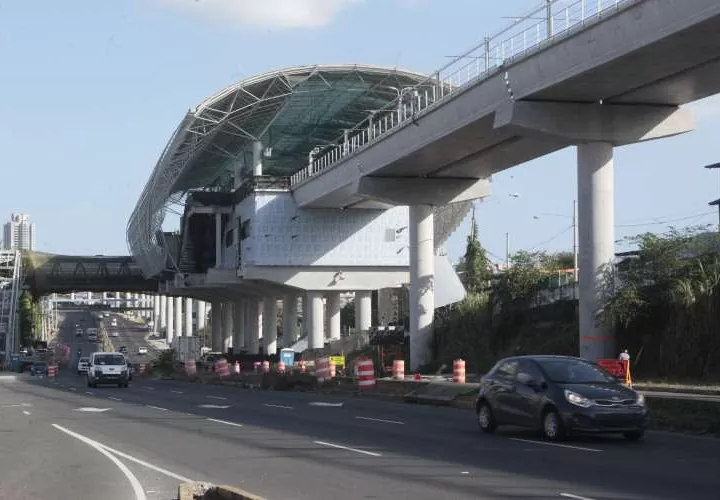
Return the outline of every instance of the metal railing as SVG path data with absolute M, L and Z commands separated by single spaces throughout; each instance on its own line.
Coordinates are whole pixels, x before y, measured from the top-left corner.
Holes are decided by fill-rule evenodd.
M 434 72 L 425 80 L 413 86 L 398 90 L 398 97 L 379 110 L 375 110 L 372 114 L 339 137 L 332 145 L 316 149 L 311 155 L 311 160 L 308 165 L 291 176 L 292 187 L 322 172 L 337 162 L 351 155 L 366 146 L 382 138 L 387 134 L 415 120 L 430 109 L 445 102 L 467 88 L 488 78 L 505 65 L 523 58 L 608 16 L 630 5 L 645 0 L 578 0 L 571 2 L 560 0 L 547 0 L 545 4 L 513 22 L 509 27 L 490 37 Z

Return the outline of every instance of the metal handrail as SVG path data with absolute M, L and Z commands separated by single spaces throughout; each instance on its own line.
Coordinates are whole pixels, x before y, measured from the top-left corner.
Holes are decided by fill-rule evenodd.
M 518 60 L 538 51 L 559 40 L 630 5 L 645 0 L 577 0 L 568 4 L 560 0 L 547 0 L 544 4 L 512 23 L 506 28 L 485 40 L 432 73 L 427 79 L 413 86 L 398 91 L 398 97 L 347 131 L 331 145 L 313 154 L 309 164 L 289 177 L 291 186 L 295 186 L 320 173 L 336 163 L 388 134 L 413 121 L 437 105 L 445 102 L 470 86 L 486 80 L 504 65 Z M 542 20 L 537 23 L 538 15 L 543 15 Z

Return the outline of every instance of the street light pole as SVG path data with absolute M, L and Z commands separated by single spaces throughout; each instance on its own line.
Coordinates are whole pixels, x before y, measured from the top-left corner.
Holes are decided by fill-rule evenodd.
M 506 232 L 506 260 L 506 270 L 509 269 L 510 265 L 510 247 L 509 236 L 509 232 Z

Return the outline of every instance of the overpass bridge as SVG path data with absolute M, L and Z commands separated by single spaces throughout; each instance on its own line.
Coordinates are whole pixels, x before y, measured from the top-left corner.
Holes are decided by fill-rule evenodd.
M 35 297 L 52 293 L 65 293 L 77 291 L 104 292 L 150 292 L 157 291 L 158 283 L 157 279 L 145 278 L 131 256 L 76 256 L 24 251 L 22 257 L 26 284 Z
M 264 317 L 272 317 L 277 294 L 292 302 L 297 293 L 306 293 L 304 310 L 311 348 L 323 347 L 323 309 L 328 308 L 331 339 L 337 330 L 336 290 L 356 290 L 360 322 L 367 322 L 366 291 L 410 282 L 410 323 L 411 369 L 421 365 L 427 353 L 441 281 L 455 272 L 443 268 L 441 246 L 467 213 L 472 200 L 489 196 L 492 174 L 569 146 L 578 146 L 580 354 L 590 359 L 615 355 L 613 334 L 596 320 L 602 305 L 603 276 L 614 255 L 613 147 L 689 132 L 694 126 L 692 114 L 681 105 L 720 92 L 720 4 L 715 0 L 548 0 L 543 6 L 430 75 L 361 66 L 291 68 L 245 80 L 210 97 L 186 116 L 174 133 L 148 181 L 128 224 L 128 244 L 147 277 L 168 270 L 176 279 L 164 280 L 165 291 L 182 294 L 205 293 L 220 301 L 235 301 L 236 320 L 213 321 L 213 349 L 223 347 L 221 325 L 256 344 L 258 334 L 274 350 L 274 322 L 259 328 L 257 296 L 266 295 Z M 165 211 L 175 204 L 185 205 L 179 236 L 161 232 Z

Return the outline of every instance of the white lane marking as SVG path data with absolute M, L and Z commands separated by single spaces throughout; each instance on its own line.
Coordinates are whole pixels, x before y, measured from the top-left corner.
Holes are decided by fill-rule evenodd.
M 176 394 L 183 394 L 183 391 L 172 390 L 169 392 Z
M 154 390 L 154 387 L 145 387 L 145 389 L 150 390 Z
M 79 438 L 81 437 L 92 442 L 101 448 L 124 459 L 129 460 L 150 469 L 182 482 L 195 482 L 191 479 L 186 477 L 172 472 L 166 469 L 156 466 L 145 461 L 120 451 L 81 435 L 65 429 L 58 425 L 52 424 L 55 427 L 66 432 L 71 433 Z
M 64 388 L 65 386 L 65 384 L 59 384 L 60 387 Z
M 165 408 L 164 408 L 156 406 L 150 405 L 146 405 L 146 407 L 162 411 L 169 411 Z
M 69 387 L 69 390 L 74 391 L 78 390 L 74 387 Z
M 390 420 L 384 419 L 374 418 L 368 417 L 356 416 L 355 418 L 360 420 L 364 420 L 377 422 L 393 424 L 404 425 L 405 423 L 401 421 Z
M 547 442 L 532 440 L 517 438 L 509 438 L 510 440 L 541 445 L 558 447 L 561 448 L 572 449 L 581 451 L 596 452 L 602 452 L 602 449 L 590 448 L 570 445 L 555 443 Z
M 313 441 L 314 444 L 316 444 L 349 451 L 376 457 L 381 457 L 382 454 L 375 452 L 368 451 L 354 448 L 332 443 L 321 441 Z
M 341 402 L 340 403 L 320 402 L 310 402 L 309 405 L 312 406 L 333 407 L 341 407 L 345 404 Z
M 289 406 L 274 404 L 264 404 L 264 406 L 269 407 L 285 409 L 289 409 L 291 410 L 295 408 L 293 406 Z
M 86 407 L 83 407 L 75 409 L 75 411 L 86 412 L 93 412 L 91 413 L 104 412 L 110 410 L 110 408 L 104 408 Z
M 208 404 L 205 404 L 201 405 L 197 405 L 197 407 L 202 408 L 222 409 L 227 409 L 231 407 L 231 405 L 220 405 Z
M 56 424 L 52 424 L 53 427 L 83 442 L 101 453 L 113 462 L 123 473 L 131 484 L 136 500 L 147 500 L 144 490 L 142 486 L 136 477 L 128 467 L 109 451 L 105 449 L 98 443 L 88 438 Z
M 593 498 L 576 495 L 569 493 L 560 493 L 559 496 L 565 498 L 576 500 L 594 500 Z
M 216 396 L 208 395 L 209 396 L 205 396 L 210 399 L 223 400 L 227 400 L 227 398 L 225 397 Z
M 89 391 L 86 391 L 85 394 L 89 395 L 93 395 L 93 393 Z
M 110 396 L 107 398 L 115 401 L 122 401 L 122 399 L 120 398 L 115 397 L 111 396 Z
M 222 420 L 210 418 L 207 418 L 206 420 L 214 422 L 232 426 L 239 427 L 243 427 L 243 425 L 238 423 Z
M 31 412 L 24 410 L 22 412 L 23 414 L 28 416 L 31 415 Z

